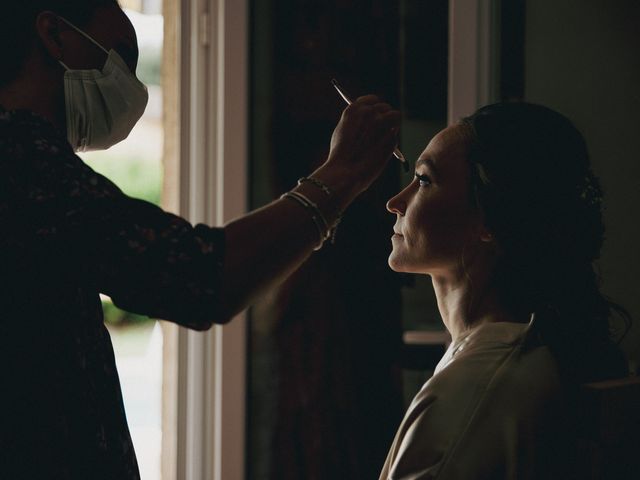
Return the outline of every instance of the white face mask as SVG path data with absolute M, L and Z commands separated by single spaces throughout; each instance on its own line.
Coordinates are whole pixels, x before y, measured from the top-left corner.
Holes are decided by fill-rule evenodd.
M 108 57 L 102 70 L 73 70 L 60 62 L 66 70 L 64 78 L 67 130 L 68 140 L 75 152 L 107 149 L 126 138 L 129 134 L 144 112 L 148 101 L 148 92 L 146 86 L 138 80 L 117 52 L 113 49 L 108 52 L 97 42 L 87 34 L 66 20 L 62 19 L 70 26 L 83 35 L 106 53 Z

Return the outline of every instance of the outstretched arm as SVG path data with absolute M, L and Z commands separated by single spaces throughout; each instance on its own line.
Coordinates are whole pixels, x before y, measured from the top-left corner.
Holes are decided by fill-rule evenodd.
M 283 198 L 235 220 L 225 226 L 225 256 L 220 299 L 218 322 L 224 322 L 248 306 L 261 295 L 284 280 L 304 262 L 320 242 L 318 230 L 314 223 L 312 211 L 291 198 Z M 330 195 L 314 184 L 305 182 L 292 190 L 314 202 L 329 224 L 333 224 L 341 212 L 380 175 L 387 163 L 396 144 L 397 131 L 400 123 L 400 114 L 374 96 L 365 96 L 358 99 L 345 110 L 332 136 L 330 152 L 327 161 L 309 176 L 320 181 L 330 188 Z

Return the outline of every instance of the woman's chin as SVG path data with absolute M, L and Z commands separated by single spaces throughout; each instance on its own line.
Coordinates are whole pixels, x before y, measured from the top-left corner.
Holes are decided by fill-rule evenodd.
M 400 273 L 423 274 L 430 274 L 433 269 L 428 267 L 430 265 L 425 265 L 399 255 L 394 255 L 394 252 L 392 251 L 388 258 L 388 264 L 391 269 L 396 272 Z
M 392 252 L 389 257 L 388 260 L 388 264 L 391 269 L 396 272 L 402 273 L 407 272 L 406 266 L 403 261 L 399 258 Z

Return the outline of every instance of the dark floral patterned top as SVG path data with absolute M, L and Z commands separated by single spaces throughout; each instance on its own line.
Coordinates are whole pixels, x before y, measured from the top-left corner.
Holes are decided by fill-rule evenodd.
M 130 311 L 168 320 L 196 329 L 207 329 L 214 320 L 222 266 L 224 239 L 223 230 L 202 225 L 195 226 L 146 202 L 128 197 L 111 182 L 88 167 L 73 152 L 64 136 L 42 117 L 28 111 L 8 112 L 0 108 L 0 479 L 138 479 L 138 468 L 125 416 L 110 337 L 104 326 L 99 293 L 109 295 L 117 306 Z

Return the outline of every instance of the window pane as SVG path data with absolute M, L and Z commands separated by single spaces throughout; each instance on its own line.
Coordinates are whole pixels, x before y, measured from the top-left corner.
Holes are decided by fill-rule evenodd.
M 137 76 L 147 85 L 149 92 L 149 102 L 144 115 L 126 140 L 106 151 L 80 154 L 84 161 L 94 169 L 109 178 L 127 194 L 160 205 L 161 199 L 163 170 L 162 165 L 163 143 L 161 66 L 163 42 L 163 20 L 160 0 L 120 1 L 136 30 L 140 52 Z M 108 297 L 103 297 L 105 320 L 113 342 L 128 421 L 139 464 L 142 479 L 155 480 L 160 478 L 160 458 L 162 435 L 161 409 L 162 389 L 162 357 L 163 335 L 159 324 L 155 320 L 121 311 L 113 305 Z

